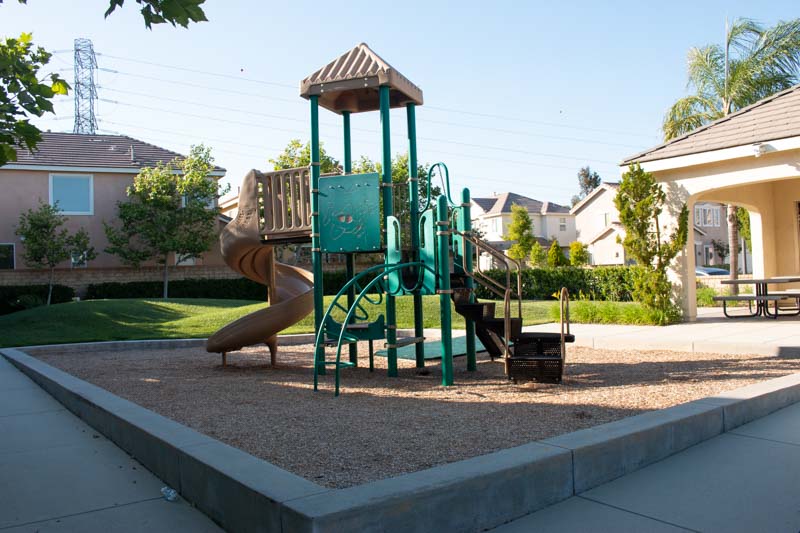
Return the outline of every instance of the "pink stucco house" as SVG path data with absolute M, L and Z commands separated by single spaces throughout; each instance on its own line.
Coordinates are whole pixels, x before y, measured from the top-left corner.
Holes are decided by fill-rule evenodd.
M 41 272 L 28 269 L 23 260 L 24 243 L 14 233 L 21 213 L 37 206 L 40 200 L 51 204 L 57 201 L 64 214 L 68 216 L 67 226 L 72 232 L 82 226 L 89 232 L 91 241 L 98 254 L 96 259 L 87 263 L 78 260 L 67 261 L 59 267 L 57 282 L 75 286 L 79 290 L 89 283 L 159 279 L 154 268 L 131 269 L 123 266 L 117 258 L 103 251 L 107 244 L 102 222 L 113 222 L 116 215 L 116 202 L 127 200 L 126 189 L 141 168 L 184 157 L 180 154 L 122 135 L 91 135 L 44 132 L 35 152 L 17 149 L 17 160 L 0 168 L 0 284 L 16 285 L 43 282 L 45 277 Z M 175 277 L 210 277 L 213 270 L 227 271 L 217 246 L 201 257 L 181 264 Z M 216 166 L 212 175 L 217 180 L 225 175 L 225 169 Z

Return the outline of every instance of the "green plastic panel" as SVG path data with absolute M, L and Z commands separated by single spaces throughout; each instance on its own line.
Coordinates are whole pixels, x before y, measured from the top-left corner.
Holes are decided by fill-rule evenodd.
M 433 209 L 428 209 L 421 214 L 420 219 L 420 259 L 427 267 L 424 272 L 422 295 L 431 295 L 436 293 L 436 243 L 434 227 L 434 214 Z
M 398 264 L 402 262 L 402 253 L 400 227 L 399 220 L 393 216 L 387 217 L 387 241 L 386 264 Z M 391 294 L 399 295 L 403 287 L 402 280 L 402 270 L 396 270 L 387 274 L 387 291 Z
M 319 188 L 320 246 L 322 251 L 332 253 L 365 252 L 381 251 L 380 208 L 380 175 L 375 173 L 325 177 L 321 179 Z

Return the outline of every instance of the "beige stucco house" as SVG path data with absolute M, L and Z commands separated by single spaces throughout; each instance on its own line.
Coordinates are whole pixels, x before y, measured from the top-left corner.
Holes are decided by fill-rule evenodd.
M 694 207 L 709 202 L 732 204 L 745 207 L 750 213 L 752 241 L 752 264 L 754 278 L 800 274 L 800 110 L 800 84 L 666 143 L 624 160 L 622 171 L 631 163 L 638 162 L 661 182 L 668 196 L 668 205 L 663 216 L 664 224 L 674 228 L 676 217 L 684 203 L 689 207 L 690 223 L 697 216 Z M 694 232 L 690 232 L 686 249 L 673 266 L 673 279 L 686 318 L 691 319 L 696 316 L 694 267 L 697 261 Z
M 519 205 L 526 208 L 532 222 L 534 236 L 546 249 L 553 240 L 557 241 L 567 255 L 569 245 L 575 238 L 575 221 L 568 208 L 552 202 L 543 202 L 510 192 L 506 192 L 487 198 L 473 198 L 471 202 L 472 227 L 482 232 L 483 239 L 499 250 L 506 251 L 512 243 L 504 240 L 512 220 L 511 209 L 513 205 Z M 481 258 L 483 268 L 491 268 L 492 263 L 488 255 Z
M 83 226 L 88 231 L 91 243 L 97 252 L 97 258 L 87 263 L 78 258 L 60 264 L 57 282 L 70 284 L 75 279 L 94 282 L 142 279 L 141 275 L 125 277 L 132 269 L 124 267 L 116 257 L 103 251 L 108 244 L 102 222 L 112 223 L 116 216 L 116 202 L 127 201 L 126 190 L 141 168 L 183 157 L 177 153 L 122 135 L 85 135 L 47 132 L 42 134 L 42 140 L 34 152 L 17 149 L 17 160 L 0 168 L 0 248 L 0 283 L 15 285 L 42 282 L 42 274 L 27 267 L 23 260 L 24 243 L 14 233 L 20 214 L 29 209 L 37 207 L 40 201 L 52 204 L 56 202 L 67 217 L 66 227 L 72 232 Z M 217 246 L 199 258 L 182 263 L 189 270 L 224 265 Z M 226 174 L 224 169 L 216 167 L 211 176 L 218 179 Z

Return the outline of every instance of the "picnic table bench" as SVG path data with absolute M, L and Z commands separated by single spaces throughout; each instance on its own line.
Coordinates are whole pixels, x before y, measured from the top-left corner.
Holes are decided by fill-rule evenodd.
M 783 291 L 768 291 L 768 285 L 772 284 L 795 283 L 800 282 L 800 276 L 780 276 L 771 278 L 724 280 L 720 283 L 735 285 L 751 284 L 755 286 L 755 294 L 731 296 L 715 296 L 713 301 L 721 301 L 723 305 L 723 312 L 725 316 L 730 318 L 764 316 L 775 319 L 780 314 L 786 315 L 790 313 L 779 313 L 778 301 L 789 299 L 793 299 L 797 302 L 791 314 L 796 315 L 800 314 L 800 289 L 791 289 Z M 728 302 L 748 302 L 749 314 L 739 315 L 730 315 L 727 310 Z M 774 302 L 774 312 L 770 312 L 769 306 L 770 302 Z M 755 311 L 752 307 L 755 302 Z

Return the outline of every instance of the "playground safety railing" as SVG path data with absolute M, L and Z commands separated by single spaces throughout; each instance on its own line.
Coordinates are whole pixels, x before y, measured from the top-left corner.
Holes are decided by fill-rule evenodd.
M 261 234 L 270 237 L 277 238 L 301 236 L 310 233 L 311 227 L 311 205 L 310 176 L 308 167 L 302 167 L 268 172 L 257 172 L 257 179 L 259 186 L 259 201 L 261 209 L 260 217 L 261 221 Z
M 473 274 L 466 273 L 466 258 L 462 257 L 462 269 L 465 274 L 485 287 L 497 296 L 503 299 L 504 321 L 504 348 L 506 357 L 510 355 L 509 346 L 511 331 L 511 299 L 513 292 L 511 280 L 511 265 L 516 268 L 516 288 L 517 312 L 518 318 L 522 319 L 522 290 L 521 267 L 520 262 L 510 257 L 468 232 L 452 231 L 472 244 L 475 255 L 473 262 Z M 482 252 L 488 254 L 503 266 L 505 271 L 505 284 L 498 282 L 482 270 L 480 258 Z
M 359 289 L 359 293 L 348 310 L 341 327 L 337 341 L 337 351 L 335 361 L 325 362 L 326 365 L 334 366 L 335 376 L 335 396 L 339 396 L 340 384 L 340 368 L 345 367 L 352 367 L 355 363 L 347 362 L 341 362 L 341 348 L 344 340 L 356 340 L 355 336 L 348 335 L 346 325 L 351 323 L 352 319 L 356 317 L 359 310 L 366 311 L 359 303 L 363 300 L 374 303 L 370 298 L 370 292 L 373 288 L 377 289 L 378 294 L 386 293 L 386 275 L 393 272 L 409 268 L 431 269 L 422 262 L 411 262 L 407 263 L 375 265 L 361 272 L 347 282 L 339 291 L 329 305 L 322 320 L 320 329 L 317 333 L 315 340 L 315 353 L 324 339 L 326 325 L 334 309 L 344 309 L 338 302 L 339 298 L 345 295 L 351 286 Z M 318 378 L 320 362 L 315 359 L 314 364 L 314 390 L 318 390 Z M 359 281 L 373 273 L 378 274 L 362 287 Z

